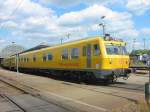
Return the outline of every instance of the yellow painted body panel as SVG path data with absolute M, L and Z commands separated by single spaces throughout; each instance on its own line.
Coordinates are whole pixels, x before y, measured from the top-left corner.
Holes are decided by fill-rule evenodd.
M 120 57 L 116 56 L 109 56 L 109 57 L 102 59 L 102 68 L 100 69 L 118 69 L 125 68 L 129 68 L 129 57 L 127 56 L 118 56 Z M 110 64 L 110 59 L 112 62 L 112 64 Z
M 103 48 L 104 58 L 102 59 L 103 63 L 102 61 L 102 67 L 101 65 L 102 68 L 100 69 L 116 69 L 129 68 L 129 61 L 130 63 L 129 55 L 107 55 L 106 50 L 106 48 Z M 118 46 L 125 46 L 125 43 L 124 42 L 114 41 L 104 41 L 105 44 L 112 44 Z M 111 65 L 110 62 L 110 61 L 112 61 Z
M 125 46 L 125 43 L 123 42 L 111 41 L 104 41 L 102 38 L 98 37 L 93 37 L 91 38 L 85 39 L 72 42 L 65 43 L 61 45 L 58 45 L 42 49 L 34 51 L 32 51 L 20 54 L 19 57 L 19 67 L 22 68 L 30 68 L 47 69 L 51 69 L 55 68 L 62 69 L 87 69 L 108 70 L 117 69 L 128 68 L 129 66 L 129 56 L 127 55 L 107 55 L 105 46 L 106 42 L 107 44 L 112 43 L 110 44 L 116 45 Z M 89 43 L 92 47 L 91 48 L 91 67 L 89 68 L 87 68 L 87 57 L 82 55 L 83 53 L 83 46 L 84 46 L 88 45 Z M 74 48 L 78 48 L 79 50 L 79 58 L 77 59 L 71 59 L 71 49 Z M 61 58 L 61 54 L 63 50 L 63 49 L 68 48 L 69 52 L 69 59 L 67 60 L 62 60 Z M 98 56 L 94 56 L 93 47 L 94 44 L 98 44 L 100 49 L 100 55 Z M 53 55 L 53 59 L 52 60 L 48 60 L 45 62 L 43 62 L 43 54 L 49 55 L 48 54 L 50 51 Z M 5 64 L 7 66 L 9 66 L 10 63 L 8 59 Z M 29 60 L 28 62 L 22 61 L 25 59 L 23 58 L 28 58 Z M 33 62 L 33 56 L 37 57 L 35 62 Z M 12 64 L 13 62 L 11 64 L 11 66 L 16 66 L 16 64 Z M 112 62 L 110 65 L 110 61 Z M 15 59 L 15 57 L 13 58 Z
M 3 63 L 2 63 L 4 67 L 12 68 L 16 67 L 16 65 L 15 56 L 14 56 L 7 58 L 3 60 Z
M 85 69 L 86 67 L 86 56 L 82 56 L 82 47 L 85 45 L 89 44 L 93 45 L 95 44 L 99 44 L 99 38 L 95 38 L 93 39 L 89 39 L 89 41 L 85 40 L 83 40 L 76 42 L 69 43 L 62 45 L 46 48 L 42 50 L 39 50 L 22 54 L 21 53 L 20 58 L 24 57 L 28 57 L 30 61 L 28 63 L 24 62 L 19 62 L 19 67 L 41 68 L 61 68 L 80 69 Z M 77 59 L 71 59 L 71 56 L 69 55 L 69 59 L 67 60 L 61 60 L 61 54 L 64 48 L 69 48 L 69 53 L 70 55 L 71 53 L 71 48 L 79 48 L 79 58 Z M 48 54 L 50 51 L 53 55 L 53 60 L 49 61 L 43 62 L 42 58 L 43 56 L 43 54 Z M 94 68 L 96 63 L 100 62 L 100 56 L 94 56 L 92 55 L 91 58 L 92 62 L 91 69 Z M 34 63 L 32 59 L 34 55 L 35 55 L 37 59 L 36 63 L 35 61 Z M 92 53 L 93 55 L 93 52 L 91 52 Z
M 28 57 L 29 58 L 29 62 L 19 62 L 19 67 L 26 68 L 37 68 L 46 69 L 53 68 L 72 69 L 113 69 L 124 68 L 128 68 L 129 66 L 129 56 L 121 55 L 107 55 L 105 47 L 105 43 L 112 43 L 115 45 L 120 45 L 124 46 L 124 43 L 122 42 L 110 41 L 105 41 L 99 37 L 94 37 L 92 38 L 86 39 L 78 41 L 68 43 L 64 43 L 66 44 L 51 47 L 45 48 L 41 50 L 33 51 L 26 53 L 20 54 L 20 58 Z M 92 45 L 91 52 L 91 67 L 89 68 L 85 67 L 87 66 L 87 58 L 86 56 L 82 56 L 82 47 L 88 44 L 90 44 Z M 71 49 L 73 48 L 79 48 L 79 58 L 77 59 L 71 59 Z M 69 52 L 69 59 L 67 60 L 62 60 L 61 58 L 61 54 L 64 48 L 68 48 Z M 95 44 L 99 44 L 100 46 L 100 50 L 101 54 L 98 56 L 94 56 L 93 53 L 93 45 Z M 50 51 L 53 55 L 53 60 L 48 61 L 48 60 L 45 62 L 42 61 L 43 54 L 48 54 Z M 33 62 L 33 56 L 36 56 L 36 62 Z M 112 64 L 110 64 L 110 60 L 112 60 Z

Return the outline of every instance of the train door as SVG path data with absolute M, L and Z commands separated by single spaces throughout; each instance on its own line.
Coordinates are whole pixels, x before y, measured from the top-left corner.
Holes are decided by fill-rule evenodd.
M 91 68 L 91 44 L 88 44 L 87 47 L 87 68 Z

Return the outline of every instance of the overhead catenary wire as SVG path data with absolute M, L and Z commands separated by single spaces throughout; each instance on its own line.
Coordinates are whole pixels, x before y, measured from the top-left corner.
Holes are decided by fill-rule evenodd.
M 25 0 L 19 0 L 19 1 L 16 6 L 16 8 L 12 11 L 8 17 L 9 18 L 15 14 L 21 6 L 24 1 Z M 0 29 L 5 29 L 5 24 L 1 23 L 0 25 Z

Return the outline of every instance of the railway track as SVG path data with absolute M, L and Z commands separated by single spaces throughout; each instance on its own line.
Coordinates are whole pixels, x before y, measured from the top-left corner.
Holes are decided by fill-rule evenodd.
M 26 112 L 21 106 L 16 103 L 7 95 L 0 93 L 0 103 L 4 102 L 7 103 L 5 102 L 10 103 L 8 104 L 12 107 L 9 111 L 23 112 Z M 7 111 L 6 109 L 4 110 L 2 110 L 2 112 Z
M 15 88 L 11 88 L 13 87 L 7 84 L 2 81 L 0 81 L 0 103 L 4 105 L 6 105 L 6 104 L 10 107 L 9 110 L 6 109 L 6 108 L 0 111 L 3 111 L 1 112 L 5 111 L 14 111 L 21 112 L 25 112 L 25 110 L 18 104 L 13 101 L 11 97 L 12 96 L 18 95 L 25 94 L 25 93 Z M 1 106 L 0 108 L 2 108 Z
M 106 86 L 102 85 L 93 85 L 79 84 L 81 85 L 77 84 L 68 82 L 63 82 L 63 84 L 73 86 L 75 87 L 84 89 L 96 92 L 97 93 L 101 93 L 110 95 L 126 99 L 133 102 L 137 103 L 137 100 L 129 96 L 136 95 L 143 95 L 143 87 L 145 86 L 141 86 L 140 84 L 140 86 L 129 84 L 123 86 L 121 83 L 120 85 L 118 84 L 119 85 L 115 84 L 105 85 Z M 138 87 L 135 87 L 136 86 Z
M 50 77 L 50 78 L 63 81 L 63 84 L 75 86 L 80 87 L 78 88 L 84 87 L 89 88 L 87 87 L 98 89 L 104 87 L 102 88 L 114 89 L 118 89 L 123 91 L 127 91 L 134 92 L 143 93 L 144 91 L 144 83 L 143 85 L 141 84 L 136 84 L 120 81 L 111 83 L 101 82 L 103 81 L 99 82 L 94 82 L 90 83 L 86 82 L 80 82 L 79 80 L 75 80 L 71 79 L 69 80 L 66 78 L 62 78 L 56 77 L 56 78 L 48 76 Z M 148 75 L 146 74 L 144 75 L 138 75 L 141 77 L 148 77 Z
M 46 76 L 53 79 L 64 81 L 61 83 L 63 84 L 76 87 L 96 92 L 97 93 L 101 93 L 110 95 L 126 99 L 133 102 L 137 103 L 137 99 L 130 97 L 130 94 L 132 94 L 132 96 L 137 95 L 137 96 L 140 95 L 142 96 L 144 91 L 144 85 L 137 84 L 127 83 L 121 81 L 121 82 L 110 83 L 108 84 L 107 82 L 107 84 L 103 82 L 98 82 L 90 84 L 87 85 L 87 82 L 85 85 L 84 81 L 83 83 L 77 80 L 71 80 L 73 79 L 68 80 L 67 78 L 59 77 Z M 108 91 L 110 92 L 107 92 Z
M 54 79 L 64 81 L 65 83 L 63 84 L 71 85 L 75 86 L 74 85 L 81 87 L 84 85 L 85 88 L 85 86 L 87 87 L 91 87 L 97 89 L 100 87 L 104 87 L 110 89 L 115 88 L 113 89 L 118 89 L 126 91 L 134 92 L 137 93 L 135 92 L 143 93 L 144 91 L 144 83 L 143 85 L 141 84 L 136 84 L 125 82 L 119 80 L 118 82 L 109 83 L 108 81 L 108 83 L 104 82 L 93 82 L 89 84 L 89 82 L 82 82 L 77 79 L 72 78 L 62 77 L 52 76 L 54 75 L 50 76 L 49 74 L 47 75 L 46 76 L 46 77 Z M 144 72 L 142 75 L 137 75 L 135 76 L 145 77 L 149 77 L 147 73 Z M 41 74 L 40 76 L 42 76 Z
M 148 70 L 148 67 L 146 65 L 142 66 L 134 65 L 135 66 L 130 66 L 131 69 L 142 70 Z
M 124 90 L 126 90 L 134 92 L 138 92 L 143 93 L 144 91 L 144 85 L 132 84 L 112 84 L 107 87 L 118 88 Z
M 75 110 L 73 109 L 70 110 L 69 107 L 64 107 L 64 106 L 60 104 L 60 105 L 50 101 L 47 98 L 40 95 L 39 91 L 33 88 L 19 83 L 11 79 L 9 79 L 5 77 L 0 77 L 0 106 L 1 112 L 35 112 L 75 112 Z
M 106 85 L 96 84 L 93 85 L 79 84 L 74 83 L 65 81 L 66 80 L 62 80 L 62 83 L 69 86 L 73 86 L 79 88 L 85 89 L 91 91 L 92 91 L 99 94 L 104 94 L 114 96 L 119 98 L 120 99 L 124 99 L 137 103 L 137 100 L 132 97 L 132 96 L 136 95 L 135 96 L 139 97 L 139 95 L 143 95 L 143 86 L 134 84 L 124 83 L 118 83 Z M 17 82 L 14 80 L 6 76 L 0 76 L 0 82 L 6 83 L 7 87 L 8 85 L 22 92 L 21 95 L 23 94 L 32 96 L 33 97 L 37 99 L 44 100 L 45 102 L 54 104 L 54 105 L 64 109 L 66 111 L 70 110 L 74 112 L 75 111 L 77 111 L 77 110 L 78 109 L 72 109 L 72 107 L 66 108 L 66 105 L 62 105 L 62 103 L 50 101 L 45 97 L 41 96 L 40 91 L 32 87 L 25 85 L 23 84 L 25 83 Z M 19 104 L 12 97 L 12 94 L 10 98 L 17 104 L 22 108 L 25 109 L 25 112 L 34 112 L 30 110 L 29 110 L 23 106 Z M 52 96 L 56 96 L 58 98 L 61 96 L 57 96 L 54 94 L 52 94 Z M 46 93 L 46 95 L 48 94 L 50 93 Z M 80 112 L 80 110 L 79 109 L 78 112 Z M 16 94 L 20 94 L 21 93 L 18 93 Z M 69 99 L 68 99 L 66 100 L 71 100 Z M 45 112 L 43 111 L 42 111 L 40 112 Z M 49 111 L 47 112 L 52 112 L 50 111 Z M 62 111 L 61 111 L 59 112 L 64 112 Z M 51 91 L 50 94 L 51 96 Z M 14 105 L 16 106 L 15 103 Z M 22 109 L 21 111 L 23 111 Z

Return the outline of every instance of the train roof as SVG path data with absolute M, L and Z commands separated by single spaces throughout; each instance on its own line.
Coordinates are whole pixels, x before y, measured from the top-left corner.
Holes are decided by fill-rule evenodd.
M 20 54 L 32 51 L 39 50 L 44 48 L 51 47 L 47 45 L 39 45 L 37 46 L 32 48 L 24 51 L 20 53 Z
M 100 39 L 104 40 L 102 39 L 104 38 L 97 36 L 93 37 L 89 37 L 82 39 L 72 41 L 66 42 L 65 42 L 62 44 L 58 44 L 44 48 L 38 49 L 39 50 L 34 50 L 26 52 L 21 53 L 20 55 L 28 54 L 31 53 L 35 53 L 39 51 L 41 51 L 47 49 L 56 47 L 60 47 L 61 46 L 62 47 L 68 45 L 80 43 L 92 40 Z
M 104 41 L 105 44 L 115 45 L 119 45 L 123 46 L 127 43 L 120 41 L 116 41 L 112 40 L 110 41 Z
M 21 53 L 20 55 L 24 55 L 32 53 L 35 53 L 39 51 L 46 50 L 52 48 L 63 47 L 69 45 L 77 44 L 78 43 L 86 42 L 99 39 L 100 40 L 105 40 L 101 37 L 99 36 L 95 36 L 93 37 L 89 37 L 77 40 L 66 42 L 62 44 L 58 44 L 51 46 L 39 49 L 35 50 L 33 50 Z M 117 45 L 124 45 L 124 42 L 117 41 L 111 40 L 109 41 L 105 41 L 105 43 L 109 43 L 109 44 L 113 43 Z

